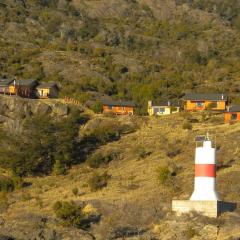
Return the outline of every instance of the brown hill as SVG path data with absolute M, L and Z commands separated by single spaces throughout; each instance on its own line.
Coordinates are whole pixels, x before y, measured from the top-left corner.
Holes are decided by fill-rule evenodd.
M 106 156 L 114 152 L 115 156 L 109 164 L 93 169 L 84 164 L 75 167 L 65 176 L 52 176 L 26 179 L 33 185 L 1 198 L 2 213 L 0 234 L 11 235 L 17 239 L 31 239 L 38 234 L 44 236 L 44 239 L 92 239 L 91 234 L 98 239 L 118 239 L 134 232 L 138 234 L 133 239 L 149 239 L 150 235 L 154 239 L 233 239 L 240 234 L 238 226 L 240 219 L 238 212 L 224 214 L 217 220 L 205 218 L 196 215 L 177 217 L 171 213 L 171 202 L 172 198 L 183 199 L 188 199 L 193 191 L 195 135 L 204 134 L 208 131 L 216 136 L 217 146 L 218 169 L 217 173 L 218 183 L 218 190 L 224 200 L 239 202 L 239 144 L 239 134 L 240 128 L 239 124 L 229 126 L 223 123 L 222 115 L 211 115 L 208 120 L 203 121 L 202 114 L 187 114 L 174 115 L 158 118 L 138 118 L 133 121 L 138 121 L 139 129 L 135 132 L 122 136 L 120 140 L 109 143 L 99 148 L 94 154 L 100 153 Z M 62 226 L 60 221 L 56 219 L 53 210 L 53 204 L 57 201 L 73 201 L 79 204 L 83 202 L 90 204 L 92 210 L 101 214 L 101 222 L 94 225 L 86 232 Z M 100 173 L 107 172 L 111 176 L 106 187 L 101 190 L 92 192 L 89 184 L 89 180 L 94 172 Z M 164 183 L 159 182 L 162 178 L 160 168 L 166 168 L 171 173 Z M 193 130 L 183 130 L 182 125 L 187 119 L 192 122 Z M 82 134 L 89 131 L 87 126 L 97 119 L 89 121 L 82 129 Z M 121 118 L 117 121 L 132 121 L 131 119 Z M 77 193 L 73 189 L 78 189 Z M 51 238 L 54 234 L 55 238 Z

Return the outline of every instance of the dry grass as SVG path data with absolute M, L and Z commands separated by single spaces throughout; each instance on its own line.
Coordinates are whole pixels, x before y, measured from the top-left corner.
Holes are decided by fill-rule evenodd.
M 118 212 L 124 207 L 124 203 L 131 204 L 138 203 L 138 207 L 143 208 L 152 203 L 158 207 L 168 209 L 172 198 L 188 198 L 192 192 L 193 186 L 193 180 L 194 146 L 195 148 L 194 137 L 198 134 L 203 134 L 208 131 L 216 135 L 221 148 L 218 150 L 219 156 L 219 163 L 231 161 L 231 165 L 218 171 L 219 186 L 218 187 L 220 192 L 225 199 L 233 201 L 240 201 L 239 191 L 238 187 L 239 181 L 238 173 L 240 169 L 238 161 L 240 154 L 239 142 L 240 124 L 230 125 L 219 124 L 215 126 L 205 123 L 193 123 L 193 130 L 190 131 L 182 129 L 183 116 L 178 115 L 147 119 L 148 121 L 142 121 L 140 129 L 133 133 L 124 136 L 119 140 L 105 145 L 100 148 L 100 151 L 106 152 L 112 149 L 117 149 L 121 154 L 121 158 L 110 162 L 109 165 L 96 170 L 101 173 L 107 171 L 111 176 L 107 187 L 95 192 L 91 192 L 88 186 L 87 182 L 93 171 L 84 164 L 73 167 L 66 176 L 50 176 L 42 178 L 29 178 L 28 181 L 32 182 L 32 186 L 25 189 L 16 191 L 9 197 L 13 200 L 4 215 L 5 220 L 13 221 L 20 214 L 25 212 L 49 216 L 53 216 L 52 205 L 57 201 L 83 201 L 95 203 L 102 211 L 105 217 L 111 215 L 111 206 L 117 206 Z M 157 177 L 156 170 L 159 166 L 166 165 L 171 166 L 173 163 L 178 169 L 176 176 L 173 176 L 173 186 L 171 187 L 159 184 Z M 135 149 L 136 146 L 142 146 L 151 153 L 142 159 L 138 158 Z M 172 146 L 177 143 L 177 147 L 181 149 L 180 153 L 174 156 L 168 157 L 168 148 L 169 144 Z M 74 195 L 71 190 L 75 188 L 78 188 L 78 194 Z M 200 117 L 197 113 L 193 113 L 194 117 Z M 230 184 L 231 188 L 226 186 Z M 229 181 L 225 181 L 226 177 Z M 145 224 L 149 224 L 148 220 Z

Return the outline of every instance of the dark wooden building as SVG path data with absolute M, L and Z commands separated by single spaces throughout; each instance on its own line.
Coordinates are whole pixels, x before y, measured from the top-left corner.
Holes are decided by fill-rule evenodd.
M 25 80 L 14 80 L 9 87 L 9 93 L 15 95 L 17 95 L 23 97 L 30 98 L 34 98 L 36 95 L 36 87 L 38 84 L 37 80 L 29 79 Z

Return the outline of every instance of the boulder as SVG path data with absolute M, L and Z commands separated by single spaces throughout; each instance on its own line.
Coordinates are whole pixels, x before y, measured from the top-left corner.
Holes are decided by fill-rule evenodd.
M 53 107 L 52 109 L 54 114 L 56 114 L 58 116 L 64 116 L 68 115 L 69 111 L 69 110 L 68 106 L 60 103 L 56 103 Z

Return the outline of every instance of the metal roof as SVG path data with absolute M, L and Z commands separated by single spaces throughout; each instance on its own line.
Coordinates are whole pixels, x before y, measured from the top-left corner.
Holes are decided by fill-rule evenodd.
M 106 100 L 102 100 L 102 103 L 103 105 L 114 106 L 130 107 L 135 107 L 135 104 L 131 101 L 120 101 Z
M 57 84 L 54 82 L 43 82 L 45 83 L 41 83 L 41 84 L 36 87 L 38 88 L 46 88 L 57 87 Z
M 226 94 L 218 93 L 190 93 L 186 94 L 183 98 L 185 100 L 190 100 L 197 101 L 206 100 L 217 101 L 221 100 L 223 101 L 227 101 L 227 96 Z
M 228 110 L 228 112 L 240 112 L 240 105 L 233 105 L 235 106 L 230 106 Z
M 15 80 L 15 84 L 17 85 L 24 86 L 33 86 L 37 84 L 37 80 L 31 79 L 18 79 L 20 80 Z M 10 84 L 13 85 L 13 84 L 14 83 Z
M 0 86 L 7 86 L 11 84 L 14 80 L 12 79 L 0 79 Z
M 158 102 L 154 102 L 153 100 L 152 105 L 152 107 L 159 107 L 164 106 L 165 107 L 170 106 L 174 106 L 179 107 L 180 105 L 178 101 L 169 100 L 171 101 Z

